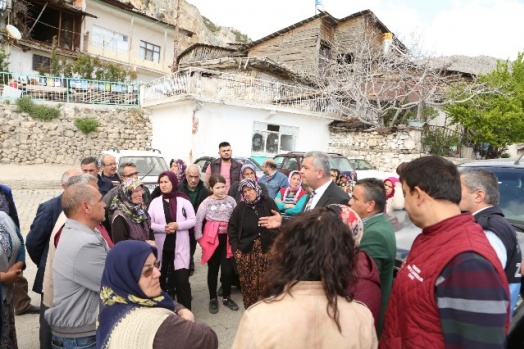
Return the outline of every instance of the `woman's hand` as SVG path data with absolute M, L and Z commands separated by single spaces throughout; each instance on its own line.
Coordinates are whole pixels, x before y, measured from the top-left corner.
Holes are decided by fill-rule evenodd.
M 295 204 L 286 204 L 284 207 L 285 209 L 294 208 L 295 206 Z
M 165 227 L 165 230 L 166 234 L 174 234 L 178 228 L 178 223 L 176 222 L 170 222 L 172 223 L 168 223 Z
M 5 284 L 10 284 L 14 282 L 18 277 L 21 274 L 22 270 L 20 269 L 16 269 L 18 270 L 11 270 L 7 272 L 4 272 L 0 273 L 0 281 Z
M 194 322 L 195 318 L 193 313 L 188 309 L 182 309 L 178 311 L 178 314 L 180 317 L 192 322 Z

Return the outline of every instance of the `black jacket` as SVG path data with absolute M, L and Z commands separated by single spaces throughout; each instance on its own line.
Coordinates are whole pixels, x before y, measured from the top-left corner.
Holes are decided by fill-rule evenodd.
M 240 171 L 241 171 L 242 164 L 232 159 L 231 158 L 230 177 L 230 184 L 241 180 L 241 175 Z M 221 160 L 221 158 L 217 158 L 219 159 L 212 160 L 209 165 L 210 167 L 211 174 L 220 174 Z

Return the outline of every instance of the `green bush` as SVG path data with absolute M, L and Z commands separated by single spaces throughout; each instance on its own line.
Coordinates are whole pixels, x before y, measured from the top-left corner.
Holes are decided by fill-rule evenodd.
M 501 153 L 501 158 L 509 158 L 512 156 L 508 153 L 503 153 L 502 155 Z
M 85 134 L 87 134 L 91 132 L 96 131 L 97 127 L 101 125 L 100 124 L 99 121 L 95 118 L 90 117 L 86 117 L 84 118 L 80 118 L 75 120 L 74 124 L 79 130 Z
M 18 107 L 17 112 L 24 112 L 29 114 L 33 118 L 46 121 L 54 119 L 60 117 L 60 110 L 54 107 L 50 107 L 42 104 L 38 105 L 33 102 L 29 96 L 25 96 L 16 100 L 17 105 Z

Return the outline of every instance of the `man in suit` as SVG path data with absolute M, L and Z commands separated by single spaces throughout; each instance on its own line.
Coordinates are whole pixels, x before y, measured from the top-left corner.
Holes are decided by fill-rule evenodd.
M 26 247 L 31 259 L 38 267 L 33 286 L 33 291 L 40 294 L 43 300 L 43 294 L 42 287 L 47 258 L 50 237 L 57 219 L 62 211 L 62 193 L 60 195 L 45 202 L 39 205 L 35 218 L 26 237 Z M 51 330 L 43 316 L 44 313 L 47 308 L 41 302 L 40 313 L 40 331 L 39 336 L 41 349 L 46 348 L 51 348 Z M 82 174 L 82 171 L 78 169 L 71 169 L 63 173 L 61 180 L 61 186 L 65 189 L 68 181 L 71 176 Z
M 302 162 L 302 167 L 300 171 L 302 178 L 302 183 L 310 188 L 310 192 L 307 204 L 305 206 L 304 211 L 310 210 L 314 208 L 327 206 L 331 204 L 342 204 L 347 205 L 349 200 L 348 194 L 346 193 L 331 180 L 330 173 L 330 166 L 328 154 L 318 151 L 312 151 L 306 153 Z
M 380 316 L 377 328 L 377 334 L 380 338 L 384 317 L 393 282 L 393 271 L 396 254 L 396 241 L 393 227 L 385 215 L 384 212 L 386 201 L 386 194 L 383 181 L 375 178 L 366 178 L 356 182 L 351 198 L 349 202 L 350 206 L 361 218 L 364 224 L 364 234 L 360 244 L 360 249 L 368 254 L 375 262 L 379 270 L 382 298 L 382 302 Z

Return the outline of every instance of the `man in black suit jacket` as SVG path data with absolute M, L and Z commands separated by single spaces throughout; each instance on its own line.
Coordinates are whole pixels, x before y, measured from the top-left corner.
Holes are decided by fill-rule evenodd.
M 305 154 L 300 172 L 302 175 L 302 183 L 310 188 L 310 193 L 307 203 L 304 208 L 304 211 L 310 210 L 314 208 L 323 207 L 333 204 L 342 204 L 347 205 L 349 200 L 348 194 L 346 193 L 331 180 L 330 173 L 330 166 L 328 154 L 318 151 L 313 151 Z
M 62 211 L 62 203 L 61 205 L 62 194 L 39 205 L 35 218 L 26 237 L 26 249 L 31 259 L 38 267 L 32 290 L 37 293 L 41 294 L 43 300 L 43 279 L 45 270 L 50 239 L 55 223 Z M 50 348 L 51 338 L 51 330 L 43 316 L 46 308 L 41 302 L 40 313 L 40 340 L 41 348 Z M 76 175 L 82 174 L 82 171 L 78 169 L 72 169 L 65 172 L 61 178 L 61 185 L 64 189 L 70 177 Z
M 303 211 L 307 211 L 314 208 L 325 207 L 332 204 L 339 204 L 348 205 L 349 199 L 349 195 L 346 193 L 331 180 L 330 173 L 330 168 L 329 157 L 326 153 L 318 151 L 313 151 L 305 154 L 300 172 L 302 176 L 302 183 L 310 188 L 310 193 L 306 204 Z M 282 223 L 282 217 L 278 212 L 274 211 L 272 216 L 260 217 L 259 222 L 260 225 L 269 229 L 275 229 L 280 227 Z

